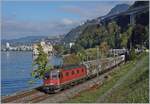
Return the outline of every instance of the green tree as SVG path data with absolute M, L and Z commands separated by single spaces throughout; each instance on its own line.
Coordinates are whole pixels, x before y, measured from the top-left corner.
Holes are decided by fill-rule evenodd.
M 133 31 L 133 26 L 131 25 L 129 25 L 127 31 L 126 32 L 128 39 L 127 47 L 128 49 L 132 48 L 132 42 L 131 38 Z
M 144 44 L 144 39 L 145 33 L 144 35 L 145 29 L 145 27 L 143 25 L 139 24 L 138 24 L 134 26 L 133 32 L 130 38 L 132 43 L 132 46 L 135 48 L 137 48 L 137 46 L 141 46 L 139 47 L 142 48 Z
M 58 55 L 62 55 L 64 52 L 64 47 L 61 45 L 55 45 L 53 46 L 55 50 Z
M 119 39 L 119 32 L 120 28 L 119 27 L 115 21 L 113 21 L 109 23 L 107 27 L 108 29 L 109 36 L 108 40 L 108 44 L 109 44 L 111 48 L 115 48 L 118 47 L 119 41 L 118 37 Z
M 38 49 L 38 55 L 36 59 L 35 60 L 34 59 L 33 66 L 37 67 L 32 71 L 32 76 L 35 78 L 41 79 L 44 78 L 45 73 L 49 71 L 51 67 L 50 64 L 48 67 L 47 63 L 48 65 L 48 55 L 44 52 L 42 47 L 41 44 L 38 44 L 37 51 Z
M 97 55 L 97 49 L 95 48 L 88 48 L 90 49 L 86 49 L 85 53 L 86 51 L 86 59 L 87 57 L 89 61 L 90 60 L 96 59 Z
M 100 49 L 101 57 L 106 57 L 108 53 L 109 49 L 109 47 L 107 43 L 108 42 L 102 42 L 99 47 Z
M 81 50 L 83 51 L 79 51 L 77 54 L 77 55 L 80 59 L 80 62 L 84 62 L 82 61 L 86 60 L 86 55 L 85 51 Z
M 130 52 L 130 60 L 134 60 L 136 57 L 135 49 L 133 47 Z
M 76 44 L 72 46 L 71 49 L 71 53 L 76 53 L 84 49 L 83 48 L 80 44 Z
M 130 37 L 132 35 L 133 31 L 133 26 L 132 25 L 128 25 L 128 28 L 126 32 L 128 37 Z
M 76 55 L 75 54 L 75 53 L 68 55 L 64 57 L 63 56 L 63 61 L 65 65 L 74 64 L 79 64 L 80 62 L 80 58 Z
M 122 47 L 127 48 L 128 38 L 127 33 L 125 31 L 122 35 L 121 33 L 121 40 L 120 38 L 121 42 L 121 47 L 124 48 Z

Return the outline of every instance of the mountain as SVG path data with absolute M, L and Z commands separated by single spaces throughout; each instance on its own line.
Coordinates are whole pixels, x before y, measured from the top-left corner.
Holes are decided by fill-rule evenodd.
M 128 10 L 129 6 L 128 4 L 120 4 L 116 5 L 114 8 L 113 7 L 107 15 L 112 15 L 120 13 L 125 11 Z
M 105 17 L 99 21 L 97 20 L 97 24 L 96 22 L 87 26 L 82 32 L 76 40 L 75 44 L 72 49 L 72 52 L 76 52 L 80 50 L 85 49 L 92 48 L 102 43 L 103 42 L 107 42 L 110 48 L 122 48 L 121 43 L 121 41 L 122 33 L 126 33 L 129 28 L 129 23 L 132 28 L 133 28 L 131 36 L 128 38 L 126 46 L 129 48 L 130 48 L 129 41 L 132 42 L 132 46 L 136 48 L 137 46 L 135 45 L 139 44 L 141 45 L 143 44 L 142 41 L 146 43 L 145 44 L 144 46 L 148 48 L 148 41 L 148 37 L 147 39 L 149 32 L 148 34 L 149 18 L 149 7 L 146 2 L 138 1 L 139 2 L 135 2 L 131 7 L 133 8 L 130 8 L 123 12 L 118 13 L 120 14 L 110 15 Z M 118 32 L 114 34 L 112 34 L 116 26 L 117 26 L 120 32 Z M 134 15 L 135 16 L 130 20 L 130 17 Z M 110 24 L 108 26 L 108 23 L 112 23 Z M 113 7 L 112 12 L 114 9 Z M 140 35 L 143 34 L 145 35 Z M 112 13 L 111 11 L 110 13 Z
M 137 7 L 144 6 L 148 6 L 149 5 L 149 1 L 137 1 L 128 9 L 131 9 Z
M 78 26 L 70 31 L 70 32 L 65 35 L 62 41 L 67 42 L 67 43 L 70 42 L 74 42 L 82 32 L 85 28 L 86 28 L 87 24 L 83 24 L 83 25 Z
M 48 38 L 47 36 L 29 36 L 25 37 L 16 39 L 7 40 L 5 39 L 1 40 L 1 44 L 6 44 L 6 42 L 8 42 L 14 45 L 21 44 L 29 44 L 40 41 L 40 40 Z
M 86 21 L 85 23 L 79 26 L 78 26 L 70 31 L 70 32 L 66 34 L 66 35 L 62 41 L 67 42 L 65 43 L 72 42 L 76 41 L 76 40 L 83 32 L 89 25 L 92 25 L 98 22 L 99 22 L 99 18 L 102 18 L 100 17 L 96 18 L 98 19 L 94 19 Z M 117 5 L 113 8 L 112 8 L 108 14 L 104 16 L 106 16 L 114 14 L 126 11 L 129 7 L 129 5 L 125 4 L 119 4 Z

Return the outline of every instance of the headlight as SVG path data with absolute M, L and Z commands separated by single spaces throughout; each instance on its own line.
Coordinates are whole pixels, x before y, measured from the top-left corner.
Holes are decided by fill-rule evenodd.
M 50 83 L 50 85 L 54 85 L 54 83 Z

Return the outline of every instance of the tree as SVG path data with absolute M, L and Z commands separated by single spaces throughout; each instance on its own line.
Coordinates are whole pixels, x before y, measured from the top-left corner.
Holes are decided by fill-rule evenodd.
M 79 64 L 80 63 L 80 59 L 77 55 L 76 56 L 74 52 L 73 54 L 71 54 L 69 55 L 64 57 L 63 60 L 63 61 L 65 65 L 72 64 Z
M 100 50 L 102 57 L 104 57 L 108 54 L 109 48 L 108 44 L 106 43 L 108 42 L 102 42 L 99 47 L 100 49 Z
M 94 59 L 95 61 L 97 53 L 97 49 L 95 48 L 88 48 L 90 49 L 86 49 L 85 53 L 86 51 L 86 58 L 90 59 L 88 60 L 93 60 Z
M 134 50 L 133 46 L 130 52 L 130 60 L 134 60 L 136 57 L 135 48 Z
M 59 55 L 63 54 L 64 50 L 64 47 L 61 45 L 55 45 L 53 46 L 58 55 Z
M 132 46 L 135 48 L 137 48 L 138 45 L 139 47 L 140 45 L 141 49 L 144 44 L 144 39 L 145 33 L 144 35 L 145 30 L 144 26 L 139 24 L 135 26 L 133 30 L 133 32 L 130 38 L 131 38 Z
M 121 47 L 127 48 L 128 38 L 127 33 L 125 31 L 121 36 L 121 40 L 120 38 L 121 42 Z
M 78 52 L 77 55 L 80 59 L 80 62 L 82 62 L 86 59 L 86 55 L 85 51 L 81 50 L 83 51 Z
M 80 44 L 76 44 L 72 46 L 71 49 L 71 53 L 77 53 L 79 51 L 83 50 L 83 48 Z
M 128 28 L 126 32 L 128 37 L 130 37 L 132 35 L 133 31 L 133 26 L 132 25 L 128 25 Z
M 133 26 L 132 25 L 128 25 L 128 28 L 125 33 L 126 33 L 128 39 L 127 44 L 127 48 L 130 49 L 132 48 L 132 42 L 131 37 L 133 33 Z
M 110 48 L 114 48 L 119 47 L 118 43 L 119 45 L 119 32 L 120 28 L 119 27 L 115 21 L 113 21 L 109 23 L 108 26 L 107 25 L 109 35 L 110 35 L 108 39 L 108 44 L 112 47 Z
M 45 73 L 49 71 L 51 67 L 51 66 L 46 65 L 48 64 L 48 55 L 44 52 L 42 47 L 41 44 L 38 44 L 37 51 L 38 49 L 38 55 L 36 59 L 34 60 L 33 65 L 34 66 L 37 68 L 32 71 L 32 76 L 35 78 L 41 79 L 44 78 Z

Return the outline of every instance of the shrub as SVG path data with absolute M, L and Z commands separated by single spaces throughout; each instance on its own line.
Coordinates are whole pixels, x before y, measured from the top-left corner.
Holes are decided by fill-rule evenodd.
M 130 52 L 130 60 L 134 60 L 136 57 L 135 49 L 133 47 Z

